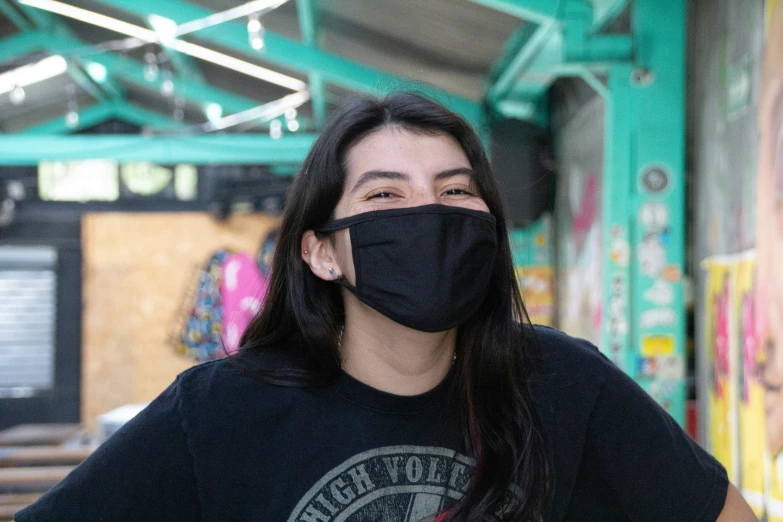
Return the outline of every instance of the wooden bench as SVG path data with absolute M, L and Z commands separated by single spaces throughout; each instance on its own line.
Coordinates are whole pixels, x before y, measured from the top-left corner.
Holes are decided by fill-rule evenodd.
M 17 426 L 0 432 L 0 521 L 12 520 L 15 513 L 35 502 L 40 496 L 70 473 L 74 468 L 92 453 L 94 447 L 77 444 L 83 439 L 81 427 L 76 424 L 31 424 Z
M 11 467 L 15 466 L 76 464 L 80 463 L 90 455 L 94 448 L 90 446 L 23 446 L 19 447 L 0 447 L 0 468 Z
M 0 432 L 0 446 L 24 446 L 47 445 L 59 445 L 78 438 L 82 432 L 81 427 L 77 424 L 26 424 L 17 426 L 1 431 Z

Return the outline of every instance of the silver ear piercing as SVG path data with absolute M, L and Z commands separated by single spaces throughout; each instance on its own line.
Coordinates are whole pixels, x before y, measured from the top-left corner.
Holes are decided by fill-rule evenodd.
M 340 276 L 337 275 L 334 269 L 335 268 L 330 267 L 328 270 L 334 279 L 339 279 Z
M 303 252 L 306 256 L 309 252 L 307 250 L 304 250 Z

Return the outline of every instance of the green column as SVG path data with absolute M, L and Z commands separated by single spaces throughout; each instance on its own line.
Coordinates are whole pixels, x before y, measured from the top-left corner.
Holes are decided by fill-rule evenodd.
M 635 67 L 615 66 L 610 70 L 607 106 L 604 193 L 604 252 L 605 260 L 603 349 L 628 373 L 633 377 L 682 425 L 685 418 L 685 312 L 682 289 L 685 247 L 684 165 L 685 129 L 685 31 L 686 9 L 684 0 L 637 0 L 634 4 Z

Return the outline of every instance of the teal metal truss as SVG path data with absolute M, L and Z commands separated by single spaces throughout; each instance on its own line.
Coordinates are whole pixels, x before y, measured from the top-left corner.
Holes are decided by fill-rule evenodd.
M 71 135 L 67 136 L 13 135 L 0 137 L 0 155 L 3 165 L 37 165 L 41 160 L 63 161 L 101 158 L 122 162 L 145 161 L 161 164 L 174 164 L 179 163 L 202 164 L 240 163 L 251 164 L 301 164 L 315 139 L 315 134 L 298 134 L 275 140 L 267 135 L 240 134 L 234 135 L 159 136 L 123 135 Z
M 317 17 L 317 6 L 300 2 L 300 16 L 310 17 L 311 21 L 299 21 L 303 27 L 304 43 L 289 39 L 267 30 L 265 34 L 265 45 L 263 51 L 257 52 L 257 56 L 266 62 L 309 75 L 315 72 L 324 81 L 352 90 L 377 95 L 381 95 L 397 89 L 417 89 L 432 95 L 473 123 L 478 124 L 482 118 L 481 104 L 472 100 L 365 65 L 326 52 L 317 47 L 315 24 Z M 179 24 L 215 14 L 210 10 L 183 0 L 97 0 L 98 2 L 145 19 L 153 13 L 170 19 Z M 238 22 L 227 22 L 216 26 L 204 29 L 194 34 L 198 39 L 218 45 L 228 50 L 250 55 L 255 52 L 249 47 L 246 28 Z
M 528 21 L 508 43 L 505 55 L 498 61 L 487 95 L 488 105 L 498 114 L 546 124 L 546 93 L 553 79 L 568 76 L 582 78 L 606 99 L 605 140 L 602 198 L 603 284 L 601 350 L 644 388 L 682 425 L 685 418 L 685 313 L 682 290 L 685 252 L 684 158 L 685 136 L 685 0 L 592 0 L 472 0 Z M 601 34 L 625 9 L 630 9 L 633 30 L 629 35 Z
M 586 76 L 608 70 L 612 65 L 631 62 L 633 55 L 633 35 L 600 34 L 597 29 L 608 22 L 608 17 L 617 14 L 628 2 L 616 2 L 610 10 L 606 5 L 599 10 L 597 6 L 582 0 L 472 0 L 477 3 L 520 17 L 526 22 L 509 40 L 504 53 L 493 69 L 487 93 L 487 101 L 490 108 L 501 116 L 528 120 L 543 126 L 547 125 L 547 92 L 552 82 L 559 77 L 572 76 Z

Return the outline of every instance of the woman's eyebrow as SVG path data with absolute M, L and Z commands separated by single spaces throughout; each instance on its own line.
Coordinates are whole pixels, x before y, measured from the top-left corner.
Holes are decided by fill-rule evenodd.
M 397 171 L 375 170 L 371 170 L 362 174 L 350 192 L 352 194 L 359 190 L 363 186 L 372 181 L 382 179 L 400 181 L 410 181 L 410 176 L 405 173 Z M 435 177 L 436 181 L 440 181 L 453 177 L 466 175 L 473 178 L 474 174 L 472 168 L 462 167 L 450 169 L 440 172 Z
M 362 174 L 352 189 L 351 194 L 359 190 L 363 186 L 372 181 L 382 179 L 402 181 L 410 181 L 410 176 L 404 173 L 396 171 L 371 170 Z
M 451 169 L 440 172 L 435 178 L 438 182 L 452 177 L 466 175 L 473 179 L 474 173 L 471 168 L 463 167 L 459 167 L 457 168 Z

